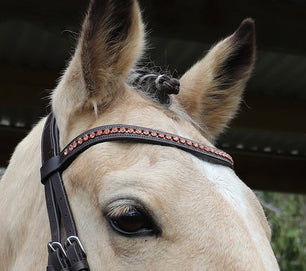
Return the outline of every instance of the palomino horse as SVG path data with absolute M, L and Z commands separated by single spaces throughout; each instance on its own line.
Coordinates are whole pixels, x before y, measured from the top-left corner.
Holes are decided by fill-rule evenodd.
M 238 178 L 230 167 L 212 162 L 175 147 L 122 140 L 95 144 L 80 154 L 61 174 L 80 239 L 87 254 L 88 266 L 93 270 L 278 270 L 278 266 L 270 245 L 270 230 L 261 206 L 252 191 Z M 59 142 L 61 149 L 80 133 L 98 126 L 120 123 L 147 127 L 191 139 L 190 144 L 198 147 L 198 141 L 213 151 L 212 144 L 235 114 L 240 101 L 242 92 L 252 69 L 255 53 L 254 22 L 247 18 L 235 33 L 214 46 L 203 59 L 198 62 L 180 78 L 180 92 L 175 96 L 165 93 L 169 99 L 157 99 L 128 84 L 128 76 L 142 54 L 144 46 L 144 29 L 137 0 L 92 0 L 80 36 L 73 58 L 52 95 L 52 109 L 59 132 Z M 44 117 L 17 147 L 0 184 L 0 271 L 45 270 L 48 255 L 46 246 L 51 239 L 43 186 L 40 179 L 41 155 L 41 137 L 46 120 Z M 51 243 L 50 253 L 61 252 L 58 257 L 65 258 L 64 245 Z M 73 267 L 71 262 L 66 269 L 49 266 L 47 270 L 88 270 L 81 267 Z M 217 160 L 227 155 L 219 151 Z

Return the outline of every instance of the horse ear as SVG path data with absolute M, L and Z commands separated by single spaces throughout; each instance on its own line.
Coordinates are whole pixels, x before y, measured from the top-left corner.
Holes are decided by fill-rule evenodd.
M 138 4 L 136 0 L 90 0 L 89 8 L 82 29 L 75 53 L 70 63 L 59 84 L 53 93 L 52 100 L 53 110 L 59 123 L 61 119 L 70 119 L 75 113 L 88 108 L 102 108 L 110 103 L 118 93 L 124 89 L 124 83 L 130 70 L 141 55 L 144 45 L 144 32 Z
M 181 91 L 178 98 L 182 104 L 195 121 L 199 123 L 205 134 L 212 142 L 221 133 L 235 114 L 241 101 L 242 93 L 245 87 L 253 66 L 255 58 L 255 29 L 253 19 L 245 19 L 233 35 L 220 42 L 211 49 L 205 57 L 184 74 L 180 80 L 181 87 Z

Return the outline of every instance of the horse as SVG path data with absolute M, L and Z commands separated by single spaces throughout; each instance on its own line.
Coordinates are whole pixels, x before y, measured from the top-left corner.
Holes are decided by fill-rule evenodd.
M 82 152 L 61 173 L 62 179 L 74 219 L 82 245 L 81 249 L 86 251 L 88 268 L 78 269 L 68 264 L 67 268 L 48 267 L 47 270 L 179 270 L 280 270 L 270 244 L 271 232 L 262 208 L 254 193 L 241 181 L 230 166 L 203 159 L 181 148 L 164 144 L 151 144 L 124 138 L 92 145 Z M 245 19 L 234 33 L 213 46 L 207 54 L 179 78 L 179 86 L 160 88 L 161 84 L 173 80 L 169 78 L 162 81 L 163 75 L 157 77 L 152 84 L 155 91 L 147 92 L 129 82 L 143 54 L 146 45 L 145 31 L 138 2 L 134 0 L 91 0 L 83 24 L 74 53 L 63 75 L 51 95 L 51 106 L 58 130 L 58 143 L 65 156 L 69 150 L 64 150 L 74 138 L 86 131 L 102 125 L 124 124 L 149 128 L 153 139 L 155 130 L 168 132 L 172 142 L 179 138 L 183 145 L 191 144 L 193 149 L 203 145 L 218 156 L 215 161 L 230 159 L 223 151 L 216 151 L 213 144 L 235 115 L 255 60 L 255 28 L 253 19 Z M 48 243 L 51 239 L 43 185 L 41 181 L 40 169 L 42 165 L 41 140 L 46 121 L 45 116 L 17 146 L 0 184 L 0 271 L 41 270 L 46 269 L 48 254 L 60 250 L 65 255 L 65 246 L 59 242 Z M 163 95 L 156 95 L 157 88 Z M 125 135 L 131 130 L 124 130 Z

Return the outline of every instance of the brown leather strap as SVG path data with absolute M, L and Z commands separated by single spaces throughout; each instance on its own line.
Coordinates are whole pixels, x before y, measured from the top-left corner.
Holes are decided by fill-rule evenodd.
M 44 164 L 41 169 L 42 183 L 51 173 L 58 171 L 62 172 L 64 170 L 71 164 L 78 155 L 90 147 L 96 144 L 110 141 L 127 140 L 131 140 L 134 142 L 154 144 L 179 148 L 192 154 L 203 160 L 213 163 L 222 165 L 233 168 L 233 161 L 230 155 L 218 149 L 196 142 L 192 140 L 168 133 L 143 127 L 118 124 L 120 125 L 111 125 L 101 126 L 87 131 L 83 133 L 70 142 L 58 156 L 53 157 Z
M 56 204 L 54 204 L 54 196 L 51 205 L 52 204 L 57 206 L 60 212 L 60 215 L 63 220 L 64 225 L 66 232 L 66 237 L 73 236 L 77 236 L 77 232 L 76 228 L 69 204 L 64 186 L 61 178 L 61 174 L 57 171 L 53 171 L 48 177 L 48 184 L 47 189 L 51 183 L 50 195 L 46 195 L 51 198 L 52 198 L 51 190 L 55 196 Z M 59 150 L 58 133 L 56 124 L 54 116 L 50 115 L 47 119 L 43 135 L 42 142 L 42 159 L 43 163 L 50 161 L 59 154 Z M 52 217 L 57 215 L 54 212 L 54 206 L 50 208 L 50 201 L 47 208 Z M 60 242 L 60 235 L 61 234 L 57 233 L 58 239 L 53 236 L 51 237 L 52 241 Z M 59 223 L 55 225 L 50 218 L 50 224 L 52 228 L 59 227 Z M 55 229 L 51 229 L 51 231 L 55 232 Z M 60 229 L 57 229 L 57 232 L 60 232 Z
M 45 184 L 45 195 L 48 214 L 51 232 L 51 240 L 54 242 L 60 242 L 61 240 L 60 216 L 57 203 L 56 201 L 52 183 L 50 178 L 47 178 Z M 53 119 L 52 115 L 49 115 L 46 121 L 43 134 L 42 135 L 41 146 L 42 164 L 46 163 L 49 159 L 55 156 L 59 153 L 58 145 L 56 144 L 58 135 L 55 130 Z
M 58 171 L 54 171 L 44 180 L 45 188 L 45 193 L 51 231 L 51 241 L 48 245 L 49 249 L 48 265 L 47 270 L 78 271 L 89 270 L 86 258 L 86 255 L 77 236 L 77 231 L 64 186 L 61 177 L 61 173 Z M 59 144 L 58 131 L 54 117 L 51 113 L 47 119 L 43 132 L 41 145 L 42 151 L 42 163 L 48 165 L 48 164 L 52 165 L 57 164 L 53 162 L 59 153 Z M 60 225 L 62 219 L 67 238 L 70 242 L 63 246 L 61 243 L 61 230 Z

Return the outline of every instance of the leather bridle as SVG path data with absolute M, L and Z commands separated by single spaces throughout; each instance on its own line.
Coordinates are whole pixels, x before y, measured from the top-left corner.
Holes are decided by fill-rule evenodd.
M 211 163 L 218 164 L 233 168 L 233 161 L 230 155 L 213 147 L 207 146 L 189 139 L 168 133 L 143 127 L 127 125 L 111 125 L 101 126 L 87 131 L 81 134 L 74 139 L 61 151 L 59 145 L 59 133 L 54 115 L 50 114 L 47 119 L 43 130 L 41 148 L 42 161 L 41 174 L 41 181 L 45 187 L 45 194 L 51 232 L 51 242 L 48 243 L 48 249 L 49 253 L 47 271 L 85 271 L 90 270 L 87 261 L 85 251 L 77 234 L 77 230 L 61 176 L 62 172 L 84 151 L 93 145 L 109 141 L 127 140 L 138 143 L 146 143 L 166 146 L 175 147 L 190 153 L 201 159 Z M 61 223 L 65 230 L 66 240 L 62 244 L 61 229 Z

